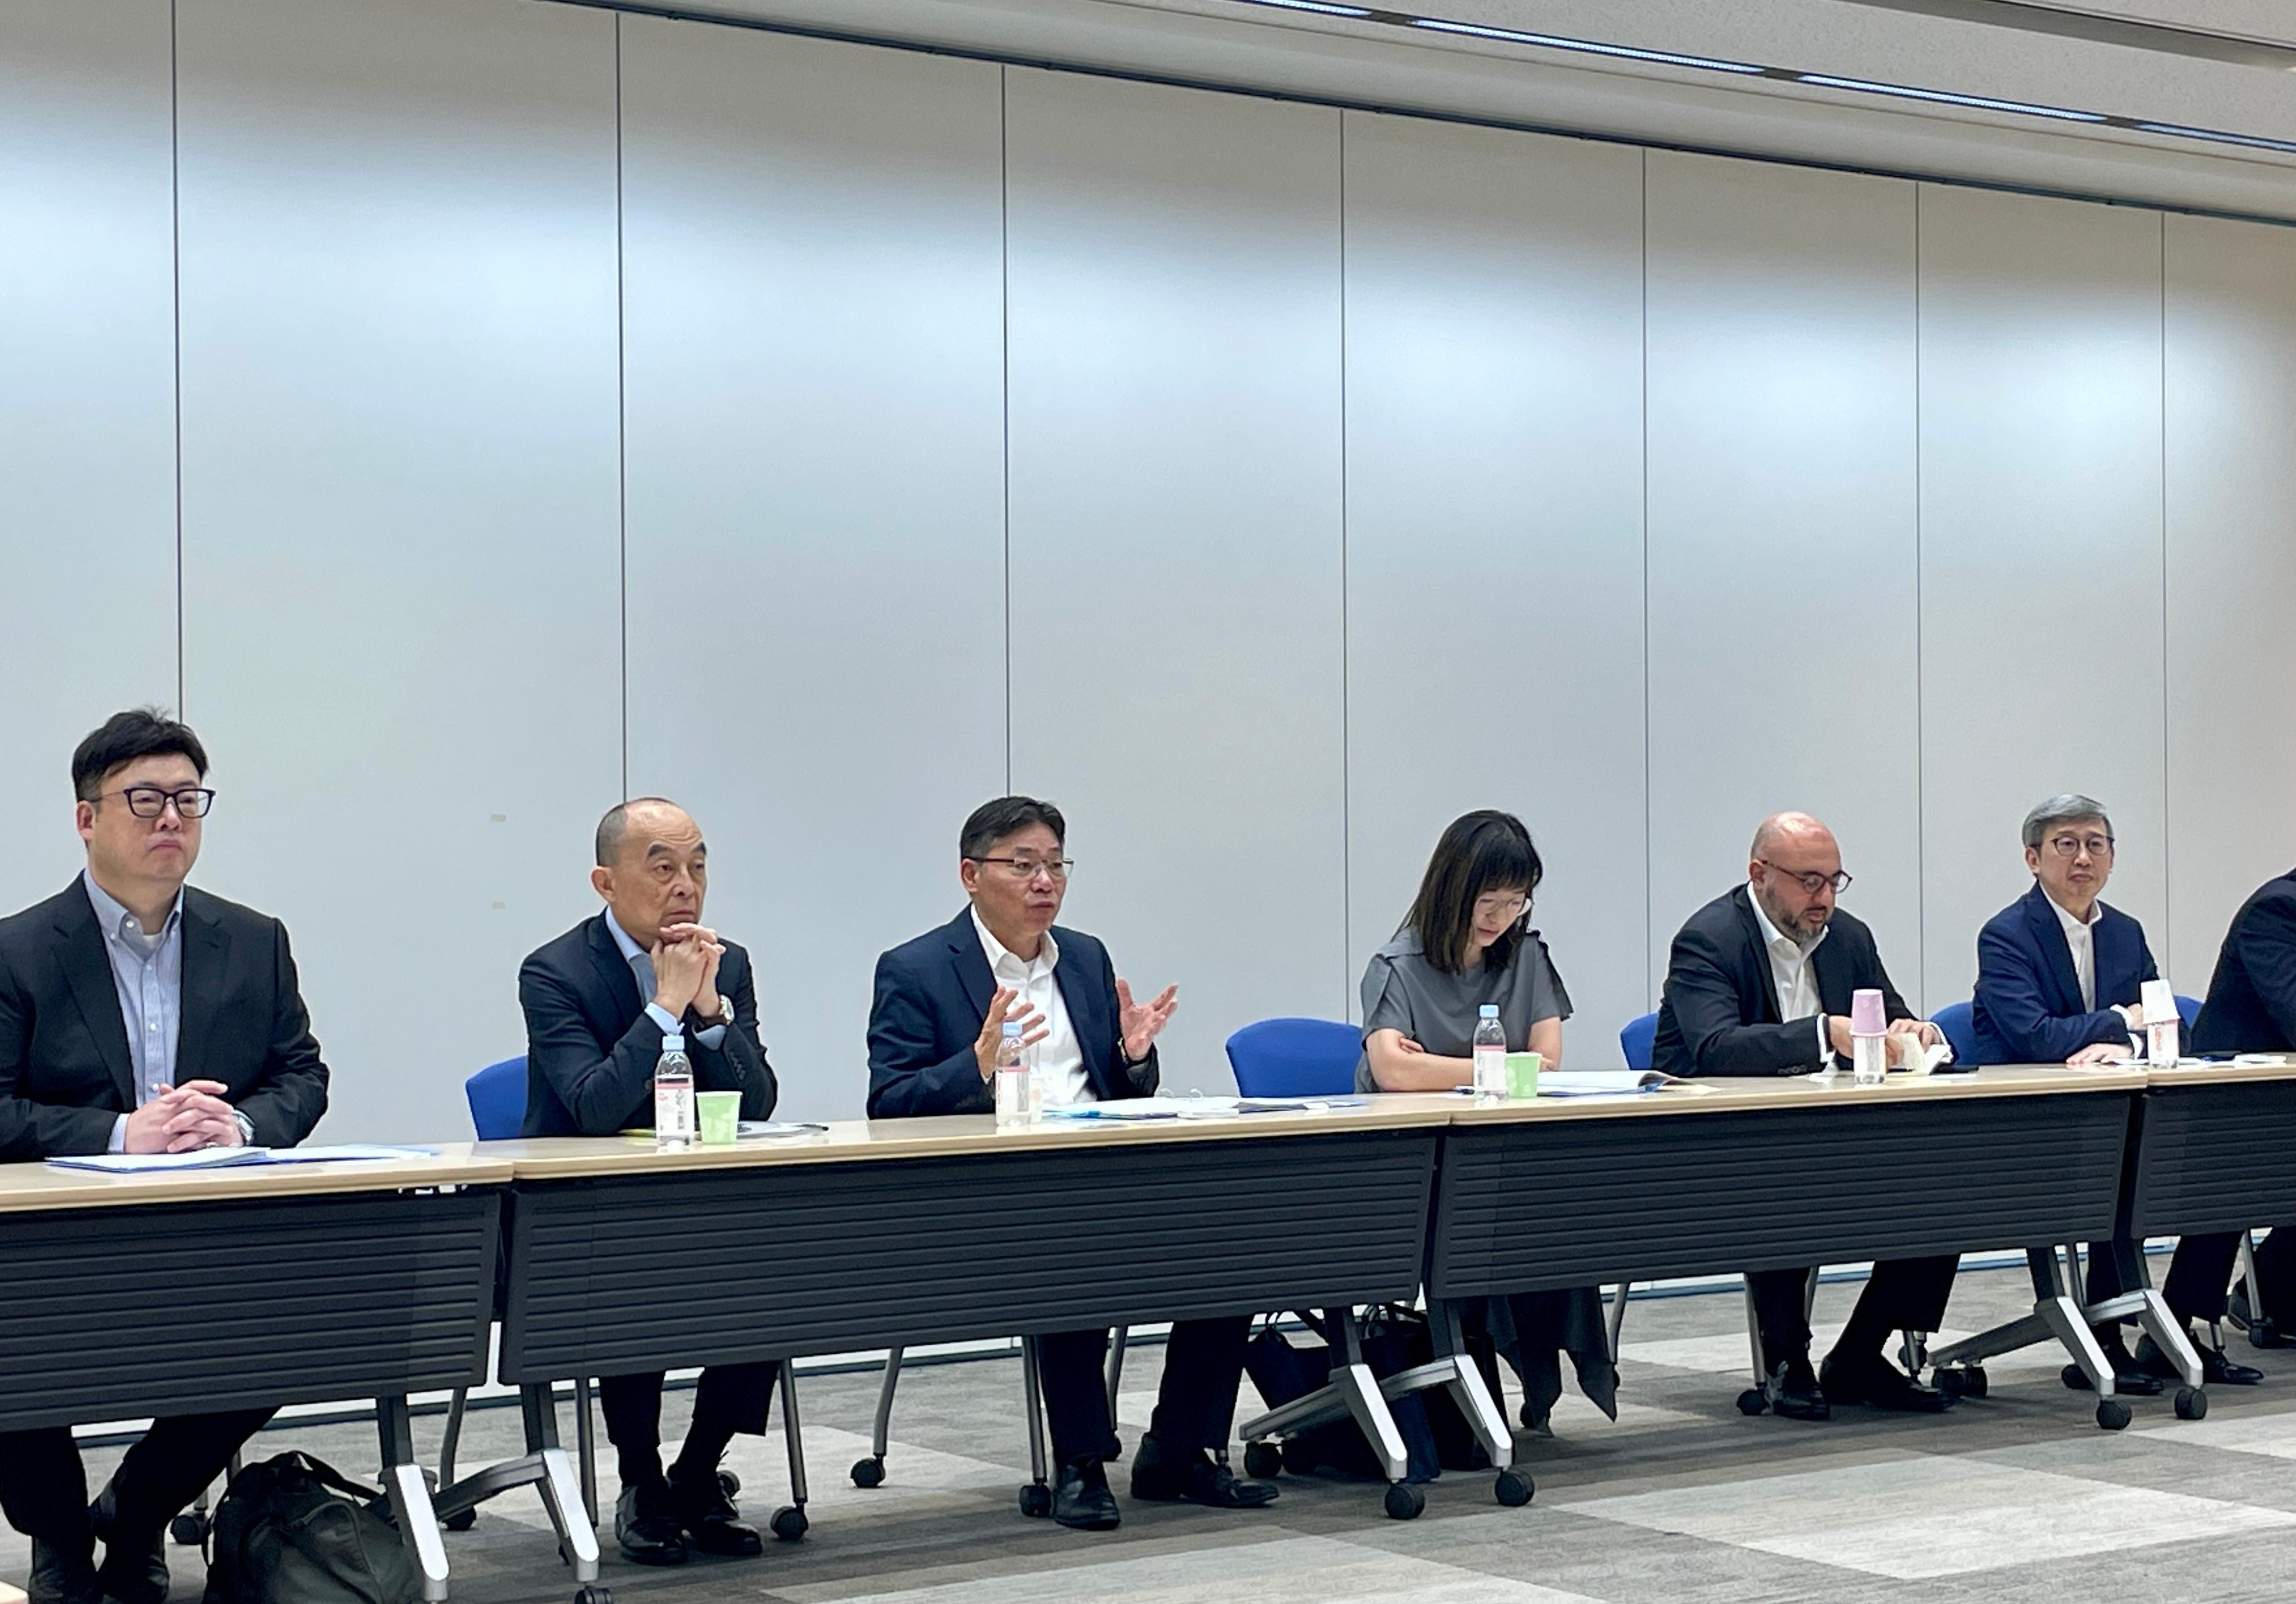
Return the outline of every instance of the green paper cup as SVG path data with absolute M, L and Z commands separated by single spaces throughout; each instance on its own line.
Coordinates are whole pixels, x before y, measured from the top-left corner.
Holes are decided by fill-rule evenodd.
M 734 1145 L 738 1135 L 739 1115 L 742 1094 L 738 1091 L 703 1091 L 696 1094 L 700 1139 L 704 1146 Z
M 1507 1053 L 1505 1060 L 1507 1073 L 1507 1094 L 1510 1098 L 1528 1098 L 1538 1096 L 1539 1076 L 1543 1065 L 1542 1055 L 1535 1051 Z

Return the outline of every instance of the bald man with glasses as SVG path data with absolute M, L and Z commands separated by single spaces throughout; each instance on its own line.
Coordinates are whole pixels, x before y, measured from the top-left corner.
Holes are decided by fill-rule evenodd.
M 1869 927 L 1836 906 L 1849 883 L 1833 833 L 1808 814 L 1788 811 L 1763 821 L 1751 843 L 1746 881 L 1693 913 L 1673 941 L 1653 1050 L 1653 1068 L 1681 1076 L 1801 1075 L 1832 1065 L 1849 1067 L 1852 993 L 1861 989 L 1882 992 L 1892 1065 L 1941 1039 L 1935 1024 L 1915 1019 L 1890 980 Z M 1890 1363 L 1882 1350 L 1892 1329 L 1938 1330 L 1958 1262 L 1950 1254 L 1878 1263 L 1821 1372 L 1811 1371 L 1804 1268 L 1748 1272 L 1766 1368 L 1765 1392 L 1774 1411 L 1791 1419 L 1825 1420 L 1834 1402 L 1863 1402 L 1885 1410 L 1938 1413 L 1950 1401 Z

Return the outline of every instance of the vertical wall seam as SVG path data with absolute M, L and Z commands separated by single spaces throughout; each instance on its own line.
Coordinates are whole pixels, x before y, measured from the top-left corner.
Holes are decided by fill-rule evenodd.
M 1649 149 L 1640 151 L 1640 273 L 1642 621 L 1645 879 L 1644 1001 L 1653 1008 L 1659 1001 L 1654 965 L 1655 922 L 1653 777 L 1652 758 L 1651 564 L 1650 473 L 1651 470 L 1650 386 L 1650 255 Z
M 178 0 L 169 0 L 169 32 L 172 382 L 176 664 L 176 703 L 178 717 L 187 719 L 184 637 L 185 604 L 183 413 L 183 372 L 180 169 L 180 75 L 178 34 Z
M 2171 764 L 2170 720 L 2172 704 L 2169 684 L 2172 664 L 2170 653 L 2169 453 L 2168 217 L 2162 212 L 2155 215 L 2160 232 L 2159 342 L 2160 387 L 2160 506 L 2161 653 L 2163 935 L 2160 961 L 2163 971 L 2173 977 L 2176 939 L 2173 914 L 2173 863 L 2176 842 L 2170 827 L 2174 770 Z
M 1004 661 L 1004 789 L 1009 795 L 1013 790 L 1012 630 L 1012 441 L 1010 284 L 1009 67 L 998 64 L 1000 190 L 1000 380 L 1002 455 L 1002 639 Z
M 1926 991 L 1926 724 L 1923 582 L 1923 539 L 1925 516 L 1923 436 L 1923 201 L 1925 185 L 1916 183 L 1913 188 L 1913 308 L 1914 315 L 1913 455 L 1915 472 L 1914 501 L 1914 595 L 1915 613 L 1916 786 L 1916 1007 L 1925 1018 L 1930 1011 Z
M 623 17 L 617 12 L 613 28 L 614 84 L 616 326 L 619 627 L 619 630 L 620 793 L 625 799 L 630 795 L 629 643 L 629 569 L 627 553 L 627 287 L 624 242 L 625 218 L 623 66 L 622 47 Z
M 1348 214 L 1347 138 L 1349 112 L 1338 111 L 1339 419 L 1340 564 L 1341 764 L 1341 883 L 1342 899 L 1341 997 L 1340 1018 L 1354 1019 L 1355 1010 L 1348 982 L 1352 956 L 1352 848 L 1351 827 L 1352 779 L 1349 564 L 1350 532 L 1349 472 Z

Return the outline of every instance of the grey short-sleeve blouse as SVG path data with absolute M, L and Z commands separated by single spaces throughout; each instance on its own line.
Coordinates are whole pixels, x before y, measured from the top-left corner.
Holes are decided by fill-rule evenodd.
M 1466 973 L 1453 975 L 1438 970 L 1425 956 L 1418 934 L 1408 927 L 1373 954 L 1361 983 L 1364 1037 L 1379 1029 L 1393 1028 L 1423 1045 L 1431 1055 L 1471 1057 L 1473 1030 L 1482 1004 L 1496 1004 L 1509 1051 L 1527 1050 L 1530 1026 L 1546 1019 L 1568 1019 L 1572 1012 L 1568 993 L 1537 931 L 1520 942 L 1510 964 L 1494 974 L 1481 962 Z M 1359 1092 L 1377 1090 L 1366 1054 L 1360 1057 L 1355 1082 Z

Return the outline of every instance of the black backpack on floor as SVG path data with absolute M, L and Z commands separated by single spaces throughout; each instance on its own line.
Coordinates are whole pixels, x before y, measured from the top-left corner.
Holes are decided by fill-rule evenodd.
M 289 1452 L 244 1468 L 233 1477 L 215 1510 L 209 1537 L 208 1581 L 203 1604 L 422 1604 L 421 1577 L 378 1491 L 348 1479 L 323 1462 L 301 1452 Z

